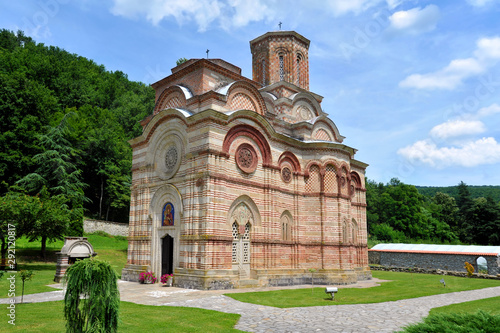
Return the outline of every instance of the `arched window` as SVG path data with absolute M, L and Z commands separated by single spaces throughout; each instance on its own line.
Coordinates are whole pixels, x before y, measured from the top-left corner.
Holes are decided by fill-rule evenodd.
M 287 215 L 283 215 L 281 219 L 282 235 L 282 240 L 291 240 L 291 225 L 289 217 Z
M 266 64 L 265 60 L 262 60 L 261 63 L 261 82 L 264 87 L 266 84 Z
M 280 81 L 283 81 L 284 79 L 284 58 L 283 54 L 279 54 L 279 73 Z
M 300 72 L 301 58 L 300 54 L 297 54 L 296 65 L 296 83 L 299 87 L 300 85 Z

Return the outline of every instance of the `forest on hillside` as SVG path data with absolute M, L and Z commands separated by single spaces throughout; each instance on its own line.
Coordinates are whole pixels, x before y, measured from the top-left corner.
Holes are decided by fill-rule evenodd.
M 1 253 L 4 258 L 11 224 L 16 227 L 16 235 L 42 240 L 42 253 L 45 242 L 67 235 L 81 235 L 83 216 L 128 223 L 130 196 L 132 153 L 127 141 L 141 134 L 140 120 L 151 114 L 154 106 L 154 89 L 148 85 L 128 80 L 127 75 L 119 71 L 112 72 L 90 60 L 53 46 L 46 46 L 19 32 L 0 30 L 0 118 L 2 125 L 0 136 L 0 229 Z M 454 192 L 440 191 L 430 192 L 433 188 L 417 188 L 394 180 L 387 184 L 367 181 L 367 214 L 370 239 L 374 241 L 426 241 L 448 243 L 500 244 L 500 195 L 498 187 L 486 187 L 480 192 L 462 183 Z
M 432 195 L 422 195 L 417 187 L 403 183 L 396 179 L 392 179 L 388 184 L 378 183 L 368 179 L 366 183 L 367 215 L 369 238 L 372 242 L 415 242 L 419 243 L 496 245 L 500 245 L 500 203 L 494 200 L 492 196 L 497 196 L 500 189 L 496 188 L 497 192 L 485 197 L 472 195 L 471 187 L 462 182 L 453 188 L 451 193 L 457 193 L 453 196 L 447 193 L 437 191 Z
M 62 193 L 63 182 L 79 181 L 83 187 L 83 207 L 88 217 L 127 222 L 128 217 L 130 190 L 131 149 L 128 140 L 139 135 L 142 130 L 139 121 L 151 113 L 154 106 L 154 89 L 142 83 L 129 81 L 126 75 L 120 71 L 112 72 L 90 60 L 55 47 L 37 43 L 20 32 L 15 33 L 7 30 L 0 30 L 0 119 L 3 127 L 0 136 L 0 194 L 4 194 L 14 185 L 22 187 L 28 195 L 37 195 L 45 185 L 50 195 Z M 48 174 L 54 170 L 61 172 L 57 176 Z M 30 184 L 25 179 L 29 175 Z
M 485 197 L 483 198 L 491 197 L 495 202 L 500 202 L 500 186 L 485 185 L 481 186 L 467 185 L 472 198 L 476 198 Z M 456 198 L 458 195 L 458 186 L 436 187 L 432 186 L 416 186 L 417 190 L 424 196 L 432 197 L 439 192 L 444 193 Z

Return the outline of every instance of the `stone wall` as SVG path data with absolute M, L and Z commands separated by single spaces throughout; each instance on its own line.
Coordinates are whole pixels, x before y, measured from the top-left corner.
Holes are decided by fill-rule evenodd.
M 445 271 L 465 272 L 464 262 L 468 262 L 474 266 L 475 272 L 478 272 L 477 259 L 480 257 L 486 258 L 488 269 L 488 275 L 495 275 L 500 274 L 500 257 L 492 255 L 477 255 L 453 253 L 452 254 L 432 253 L 395 252 L 389 252 L 369 250 L 369 264 L 380 265 L 388 267 L 416 267 L 426 269 L 437 269 Z
M 374 265 L 370 265 L 371 271 L 385 271 L 396 272 L 413 273 L 430 274 L 447 276 L 468 277 L 466 272 L 444 271 L 446 270 L 434 269 L 413 268 L 405 267 L 389 267 Z M 500 280 L 500 274 L 496 275 L 492 275 L 484 274 L 473 273 L 472 278 L 487 279 L 491 279 Z
M 115 236 L 123 236 L 127 237 L 128 235 L 129 226 L 128 223 L 111 222 L 107 221 L 95 220 L 84 220 L 84 233 L 92 233 L 98 231 L 102 231 Z

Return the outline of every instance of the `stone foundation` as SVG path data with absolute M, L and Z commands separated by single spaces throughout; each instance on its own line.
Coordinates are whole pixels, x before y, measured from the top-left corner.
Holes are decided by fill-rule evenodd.
M 138 282 L 140 273 L 145 272 L 147 271 L 148 266 L 144 265 L 135 265 L 127 264 L 122 271 L 121 275 L 121 279 L 125 281 Z
M 285 286 L 309 284 L 326 285 L 344 285 L 353 284 L 359 281 L 372 279 L 371 272 L 368 268 L 349 270 L 319 270 L 313 273 L 304 269 L 294 270 L 280 269 L 252 270 L 249 278 L 240 278 L 237 270 L 213 270 L 183 269 L 177 268 L 174 273 L 173 285 L 180 288 L 206 290 L 214 290 L 235 289 L 251 287 Z M 132 269 L 132 265 L 128 265 L 122 272 L 122 280 L 133 281 L 138 281 L 139 272 L 146 271 L 146 266 L 137 266 Z

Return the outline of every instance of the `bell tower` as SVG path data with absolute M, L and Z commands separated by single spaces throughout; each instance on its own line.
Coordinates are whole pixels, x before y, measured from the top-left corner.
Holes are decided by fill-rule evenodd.
M 253 80 L 259 83 L 264 87 L 281 81 L 285 81 L 295 85 L 305 90 L 309 90 L 309 77 L 308 50 L 310 43 L 308 39 L 293 31 L 274 31 L 265 34 L 250 41 L 250 46 L 252 54 L 252 62 Z

